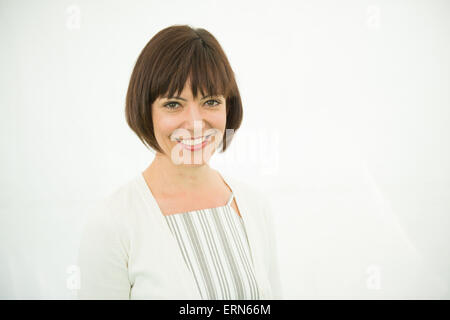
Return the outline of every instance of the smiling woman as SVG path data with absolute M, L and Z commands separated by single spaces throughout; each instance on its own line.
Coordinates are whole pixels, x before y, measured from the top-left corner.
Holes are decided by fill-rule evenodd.
M 225 178 L 207 163 L 218 147 L 224 152 L 242 121 L 243 113 L 241 100 L 232 69 L 218 41 L 207 30 L 183 25 L 175 25 L 162 30 L 153 37 L 140 53 L 132 73 L 127 94 L 125 113 L 128 124 L 144 144 L 155 151 L 155 157 L 149 166 L 95 207 L 89 216 L 84 230 L 79 253 L 81 280 L 80 299 L 263 299 L 280 298 L 281 294 L 270 205 L 265 196 L 254 187 L 231 177 Z
M 204 96 L 200 99 L 194 98 L 191 88 L 191 80 L 187 79 L 186 84 L 180 95 L 173 97 L 159 97 L 153 102 L 151 110 L 152 114 L 153 130 L 158 146 L 163 151 L 158 153 L 171 158 L 171 161 L 175 164 L 187 164 L 202 165 L 206 163 L 215 151 L 223 138 L 225 130 L 227 113 L 226 108 L 225 98 L 220 94 Z M 162 158 L 157 155 L 157 161 Z
M 149 107 L 155 103 L 159 106 L 161 101 L 166 102 L 162 105 L 170 111 L 185 109 L 181 101 L 187 104 L 188 100 L 184 95 L 179 95 L 186 87 L 195 98 L 200 90 L 203 97 L 201 101 L 208 108 L 217 109 L 219 105 L 225 108 L 226 124 L 228 134 L 223 136 L 220 152 L 224 152 L 230 143 L 234 134 L 240 127 L 243 116 L 243 111 L 241 99 L 232 68 L 222 48 L 214 36 L 204 29 L 198 28 L 194 29 L 188 26 L 173 26 L 162 30 L 155 35 L 144 48 L 138 58 L 130 79 L 126 100 L 126 118 L 129 126 L 134 131 L 144 144 L 158 152 L 164 152 L 158 142 L 154 132 L 153 108 Z M 213 97 L 219 97 L 212 106 L 209 100 L 204 100 Z

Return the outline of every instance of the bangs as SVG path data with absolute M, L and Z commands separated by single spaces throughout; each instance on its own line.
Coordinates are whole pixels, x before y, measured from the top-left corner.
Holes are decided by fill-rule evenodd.
M 229 77 L 225 67 L 225 63 L 220 59 L 220 54 L 217 54 L 211 49 L 202 44 L 201 39 L 195 39 L 194 43 L 182 45 L 176 50 L 168 54 L 162 55 L 162 60 L 157 65 L 167 67 L 164 69 L 160 68 L 152 73 L 153 78 L 150 82 L 152 85 L 150 89 L 151 95 L 155 99 L 161 97 L 171 97 L 175 94 L 180 95 L 187 81 L 190 80 L 190 87 L 193 97 L 197 97 L 198 93 L 204 96 L 214 96 L 223 95 L 226 99 L 232 89 L 230 84 L 233 82 Z

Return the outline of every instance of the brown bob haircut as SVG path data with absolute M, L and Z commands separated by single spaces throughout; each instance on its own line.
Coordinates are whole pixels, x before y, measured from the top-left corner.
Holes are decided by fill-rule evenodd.
M 227 58 L 219 43 L 213 35 L 203 28 L 193 28 L 188 25 L 173 25 L 158 32 L 147 44 L 140 53 L 132 72 L 127 92 L 125 112 L 128 125 L 145 145 L 159 152 L 164 153 L 159 146 L 155 138 L 152 114 L 152 104 L 159 97 L 173 96 L 176 91 L 179 96 L 189 78 L 193 96 L 197 98 L 197 89 L 204 95 L 223 95 L 226 100 L 226 128 L 219 152 L 224 152 L 241 124 L 243 116 L 242 102 L 233 71 Z

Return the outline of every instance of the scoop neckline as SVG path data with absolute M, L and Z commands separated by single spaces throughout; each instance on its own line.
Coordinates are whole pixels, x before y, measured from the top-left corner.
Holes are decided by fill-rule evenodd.
M 200 209 L 184 212 L 174 213 L 167 215 L 162 215 L 165 217 L 177 216 L 181 215 L 192 214 L 192 213 L 199 214 L 203 214 L 202 210 L 203 211 L 207 211 L 219 209 L 220 209 L 231 206 L 228 204 L 223 206 L 208 208 Z
M 233 207 L 231 207 L 231 204 L 234 199 L 235 194 L 232 188 L 231 187 L 217 170 L 213 169 L 227 186 L 231 192 L 226 204 L 221 206 L 206 208 L 182 212 L 173 213 L 168 215 L 163 214 L 163 213 L 152 191 L 149 186 L 148 186 L 143 173 L 144 172 L 140 172 L 139 175 L 138 175 L 143 187 L 145 187 L 145 191 L 143 192 L 146 192 L 148 196 L 150 196 L 155 205 L 158 207 L 160 214 L 164 217 L 168 217 L 174 215 L 181 215 L 195 213 L 199 213 L 199 211 L 205 210 L 222 209 L 220 208 L 230 207 L 238 216 L 238 217 L 242 219 L 242 216 L 239 215 Z

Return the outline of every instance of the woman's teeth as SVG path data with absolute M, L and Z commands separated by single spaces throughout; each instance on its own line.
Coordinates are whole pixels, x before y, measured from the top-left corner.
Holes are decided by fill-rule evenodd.
M 193 145 L 197 145 L 203 143 L 203 141 L 207 139 L 210 135 L 204 137 L 195 139 L 186 139 L 180 140 L 178 139 L 177 141 L 186 145 L 193 146 Z

